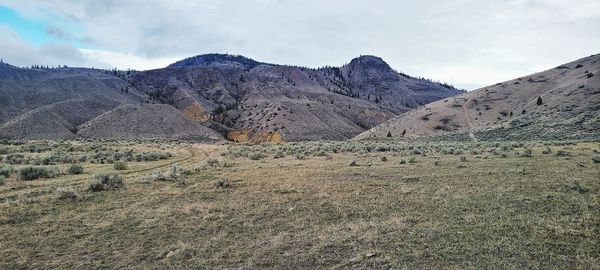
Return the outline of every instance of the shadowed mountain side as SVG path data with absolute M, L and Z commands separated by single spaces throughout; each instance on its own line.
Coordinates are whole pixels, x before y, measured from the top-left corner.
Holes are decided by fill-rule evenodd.
M 460 134 L 476 139 L 534 139 L 541 138 L 554 139 L 577 138 L 600 138 L 600 55 L 593 55 L 549 70 L 486 87 L 478 90 L 431 103 L 397 117 L 357 136 L 357 139 L 392 136 L 397 137 L 445 136 Z
M 86 100 L 113 107 L 126 103 L 137 104 L 144 100 L 143 95 L 132 88 L 125 92 L 120 90 L 128 86 L 127 82 L 119 77 L 108 74 L 101 70 L 77 68 L 41 69 L 31 69 L 19 68 L 3 64 L 0 68 L 0 124 L 4 123 L 31 110 L 44 106 L 73 99 Z M 82 112 L 74 111 L 72 113 L 76 114 Z
M 79 127 L 78 135 L 91 138 L 163 138 L 186 139 L 194 139 L 204 141 L 213 141 L 222 139 L 222 137 L 214 131 L 199 124 L 188 118 L 181 112 L 169 105 L 155 104 L 149 104 L 145 105 L 123 105 L 105 113 L 91 120 Z
M 113 107 L 91 101 L 76 99 L 56 103 L 38 108 L 26 113 L 7 122 L 0 126 L 0 138 L 5 139 L 71 139 L 79 137 L 76 134 L 78 126 L 103 113 L 111 109 Z

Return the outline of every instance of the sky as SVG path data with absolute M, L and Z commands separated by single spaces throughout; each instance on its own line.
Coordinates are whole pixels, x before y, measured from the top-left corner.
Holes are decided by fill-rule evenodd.
M 60 65 L 143 70 L 163 67 L 182 58 L 205 53 L 226 53 L 242 55 L 264 62 L 312 67 L 340 66 L 361 55 L 375 55 L 383 58 L 391 67 L 406 74 L 434 79 L 470 90 L 547 69 L 600 52 L 600 0 L 422 0 L 416 1 L 388 0 L 353 1 L 349 0 L 114 0 L 0 0 L 0 59 L 15 66 L 46 65 L 53 66 Z

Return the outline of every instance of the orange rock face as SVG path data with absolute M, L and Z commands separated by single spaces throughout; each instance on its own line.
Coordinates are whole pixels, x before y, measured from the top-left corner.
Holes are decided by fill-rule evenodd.
M 265 131 L 255 133 L 247 131 L 234 131 L 227 134 L 228 139 L 237 142 L 247 142 L 255 144 L 263 143 L 267 142 L 274 143 L 280 143 L 284 142 L 283 137 L 281 133 L 277 131 L 273 132 L 269 132 Z
M 187 107 L 183 110 L 183 113 L 188 117 L 198 122 L 206 122 L 210 120 L 211 118 L 211 114 L 203 109 L 201 105 L 196 102 L 193 103 L 193 104 Z

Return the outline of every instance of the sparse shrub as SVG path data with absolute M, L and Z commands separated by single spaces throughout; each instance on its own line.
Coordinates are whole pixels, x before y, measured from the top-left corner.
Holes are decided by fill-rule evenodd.
M 4 185 L 6 182 L 6 177 L 5 177 L 2 175 L 0 175 L 0 185 Z
M 555 155 L 558 157 L 563 157 L 570 156 L 570 153 L 567 151 L 563 149 L 559 150 L 558 150 Z
M 542 151 L 542 154 L 547 155 L 552 153 L 552 150 L 547 146 L 546 145 L 546 149 Z
M 146 153 L 135 155 L 134 157 L 136 161 L 155 161 L 168 159 L 171 155 L 170 153 L 160 152 L 146 152 Z
M 124 184 L 123 177 L 118 174 L 102 173 L 98 173 L 91 177 L 88 181 L 88 191 L 97 192 L 107 190 L 111 190 L 121 188 L 125 185 Z
M 227 179 L 223 178 L 219 178 L 214 184 L 216 188 L 230 188 L 231 186 L 231 184 Z
M 11 166 L 4 165 L 0 166 L 0 176 L 2 176 L 6 178 L 10 177 L 10 175 L 13 171 L 13 170 L 12 166 Z
M 354 167 L 354 166 L 358 166 L 357 163 L 357 162 L 358 161 L 354 160 L 350 162 L 352 163 L 349 164 L 349 166 Z
M 460 159 L 461 162 L 467 162 L 467 157 L 465 156 L 461 156 Z
M 142 179 L 143 182 L 166 181 L 164 182 L 176 182 L 181 184 L 185 184 L 185 176 L 191 174 L 192 172 L 188 170 L 185 170 L 178 168 L 175 164 L 170 171 L 171 172 L 166 173 L 158 172 L 152 174 Z
M 416 176 L 405 176 L 401 178 L 401 181 L 404 182 L 408 183 L 417 182 L 421 179 L 420 178 Z
M 249 159 L 254 160 L 259 160 L 266 157 L 266 155 L 260 152 L 253 152 L 255 153 L 251 153 L 248 157 Z
M 410 164 L 416 163 L 416 158 L 413 156 L 414 157 L 410 157 L 408 161 L 408 163 L 412 163 Z
M 78 174 L 82 174 L 84 171 L 84 169 L 82 165 L 78 164 L 72 164 L 67 170 L 69 174 L 78 175 Z
M 61 200 L 74 200 L 78 198 L 79 196 L 78 194 L 73 187 L 66 187 L 62 186 L 64 187 L 58 187 L 54 190 L 53 194 L 56 199 Z
M 223 162 L 222 165 L 223 168 L 229 168 L 234 166 L 236 164 L 234 163 L 226 160 L 226 161 Z
M 42 178 L 51 178 L 56 176 L 58 172 L 52 171 L 47 167 L 37 166 L 27 166 L 29 167 L 24 167 L 18 170 L 18 178 L 19 180 L 28 181 L 34 180 Z
M 590 190 L 590 188 L 583 185 L 577 180 L 575 180 L 572 185 L 568 186 L 567 188 L 571 190 L 577 191 L 578 193 L 583 194 L 588 193 Z
M 407 163 L 406 160 L 402 159 L 399 161 L 399 164 L 406 164 Z
M 387 162 L 388 160 L 389 159 L 385 156 L 381 156 L 380 159 L 382 162 Z
M 114 169 L 117 170 L 127 170 L 128 168 L 127 163 L 123 161 L 117 161 L 113 163 Z
M 29 159 L 22 154 L 18 153 L 14 153 L 12 154 L 8 154 L 5 158 L 5 162 L 9 164 L 15 165 L 20 164 L 27 164 L 29 161 Z
M 523 157 L 530 157 L 534 156 L 532 154 L 532 149 L 528 148 L 524 150 L 523 154 L 520 155 Z
M 318 152 L 314 155 L 322 157 L 327 155 L 327 153 L 323 150 L 322 150 Z
M 219 163 L 220 162 L 216 159 L 209 159 L 206 161 L 207 165 L 208 165 L 212 167 L 216 167 Z

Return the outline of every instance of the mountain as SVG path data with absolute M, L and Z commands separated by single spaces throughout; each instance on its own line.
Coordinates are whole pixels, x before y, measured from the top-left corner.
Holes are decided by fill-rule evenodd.
M 597 54 L 538 73 L 504 82 L 466 93 L 434 102 L 400 115 L 378 126 L 359 135 L 356 139 L 379 137 L 430 137 L 449 136 L 479 139 L 531 139 L 600 138 L 600 55 Z
M 168 68 L 200 67 L 207 67 L 230 68 L 237 68 L 247 70 L 249 70 L 263 63 L 261 63 L 252 59 L 242 56 L 238 55 L 218 54 L 206 54 L 187 58 L 169 65 Z
M 215 140 L 219 140 L 223 138 L 214 131 L 195 122 L 187 117 L 181 112 L 171 106 L 162 104 L 145 104 L 143 105 L 128 105 L 120 106 L 103 114 L 80 126 L 77 134 L 84 137 L 105 138 L 136 138 L 140 137 L 161 138 L 186 139 Z
M 229 139 L 236 141 L 288 141 L 326 139 L 335 140 L 348 139 L 398 114 L 435 100 L 462 93 L 451 86 L 411 77 L 394 71 L 382 59 L 372 56 L 362 56 L 341 67 L 327 67 L 316 69 L 263 63 L 239 56 L 211 54 L 188 58 L 161 69 L 139 72 L 129 78 L 130 85 L 150 96 L 147 102 L 172 105 L 194 120 L 218 131 Z
M 219 137 L 237 141 L 289 141 L 323 139 L 335 140 L 348 139 L 403 112 L 432 101 L 462 93 L 451 86 L 413 77 L 394 71 L 382 59 L 372 56 L 362 56 L 341 67 L 327 67 L 316 69 L 263 63 L 242 56 L 219 54 L 209 54 L 187 58 L 160 69 L 138 72 L 126 72 L 79 68 L 20 68 L 0 63 L 0 139 L 56 139 L 128 137 L 167 138 L 198 138 L 213 140 Z

